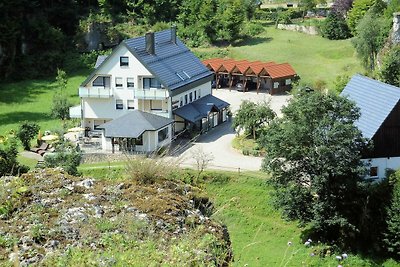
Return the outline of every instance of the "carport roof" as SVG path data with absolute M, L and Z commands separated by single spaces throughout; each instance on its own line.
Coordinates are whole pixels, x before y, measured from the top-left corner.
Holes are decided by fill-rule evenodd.
M 256 61 L 252 62 L 245 60 L 238 60 L 226 59 L 215 58 L 211 59 L 203 60 L 203 64 L 207 66 L 211 70 L 215 72 L 225 72 L 238 75 L 239 74 L 245 75 L 247 74 L 251 75 L 264 76 L 270 76 L 272 79 L 288 77 L 297 75 L 295 71 L 290 64 L 286 63 L 278 64 L 272 61 L 270 62 L 266 62 Z
M 173 120 L 168 118 L 163 117 L 150 113 L 137 110 L 133 110 L 126 114 L 111 121 L 101 125 L 97 128 L 104 129 L 105 133 L 105 137 L 118 137 L 137 138 L 146 131 L 154 131 L 173 123 Z
M 212 95 L 208 95 L 173 111 L 174 114 L 184 119 L 193 123 L 199 120 L 208 116 L 209 112 L 214 111 L 212 110 L 218 111 L 230 105 L 226 102 Z

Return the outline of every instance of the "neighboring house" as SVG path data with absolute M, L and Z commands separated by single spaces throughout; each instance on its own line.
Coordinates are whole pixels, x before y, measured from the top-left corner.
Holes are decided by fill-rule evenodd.
M 98 57 L 94 70 L 81 85 L 78 92 L 81 98 L 82 126 L 92 132 L 103 132 L 103 142 L 102 147 L 106 150 L 125 149 L 146 152 L 151 152 L 162 146 L 168 145 L 176 134 L 189 127 L 207 131 L 208 125 L 214 126 L 226 120 L 226 111 L 229 104 L 211 95 L 211 82 L 213 75 L 191 51 L 176 37 L 176 27 L 169 30 L 153 33 L 148 33 L 143 37 L 125 40 L 118 45 L 109 56 L 102 56 Z M 202 109 L 196 121 L 186 120 L 193 115 L 180 111 L 183 107 L 192 105 L 199 106 L 212 106 L 208 113 L 204 113 Z M 206 96 L 207 104 L 203 101 Z M 151 115 L 155 115 L 162 118 L 158 118 Z
M 361 115 L 359 119 L 356 123 L 357 127 L 362 131 L 363 136 L 371 140 L 373 144 L 373 150 L 363 155 L 363 160 L 369 164 L 370 171 L 368 176 L 371 178 L 382 178 L 386 177 L 386 169 L 393 169 L 395 170 L 400 168 L 400 88 L 357 74 L 353 76 L 340 95 L 347 97 L 354 102 L 360 109 Z

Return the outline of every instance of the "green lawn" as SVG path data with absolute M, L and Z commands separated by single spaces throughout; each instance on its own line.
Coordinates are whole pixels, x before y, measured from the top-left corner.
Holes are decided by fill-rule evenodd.
M 311 84 L 318 80 L 324 80 L 330 88 L 337 75 L 341 75 L 346 74 L 350 76 L 363 71 L 350 40 L 331 40 L 325 39 L 320 36 L 313 36 L 301 33 L 276 29 L 271 26 L 267 26 L 265 32 L 251 39 L 245 41 L 236 46 L 232 46 L 228 47 L 228 57 L 236 59 L 241 59 L 267 61 L 274 61 L 278 63 L 282 63 L 287 62 L 291 64 L 303 81 Z M 219 48 L 207 48 L 205 49 L 198 49 L 199 51 L 216 50 Z
M 48 130 L 56 129 L 61 127 L 61 121 L 51 118 L 50 113 L 53 95 L 57 90 L 55 81 L 55 77 L 45 80 L 29 80 L 18 82 L 4 84 L 0 84 L 0 89 L 1 93 L 0 98 L 0 135 L 4 135 L 8 131 L 12 129 L 17 129 L 19 123 L 25 120 L 38 123 L 43 131 Z M 78 89 L 81 82 L 85 79 L 88 74 L 88 70 L 68 77 L 67 92 L 70 102 L 75 105 L 79 104 Z

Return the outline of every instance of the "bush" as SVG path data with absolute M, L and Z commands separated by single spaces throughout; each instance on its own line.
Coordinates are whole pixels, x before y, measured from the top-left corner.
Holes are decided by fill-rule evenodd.
M 44 158 L 46 168 L 47 166 L 52 168 L 56 167 L 60 167 L 64 169 L 68 173 L 72 175 L 79 175 L 77 168 L 80 164 L 82 156 L 81 152 L 76 149 L 70 144 L 66 142 L 63 142 L 57 146 L 55 152 L 51 154 L 46 154 Z
M 29 150 L 30 148 L 30 143 L 33 138 L 34 137 L 38 134 L 39 130 L 40 129 L 38 124 L 25 121 L 19 127 L 17 132 L 17 136 L 21 142 L 25 150 Z
M 255 22 L 247 22 L 246 24 L 245 22 L 244 28 L 242 32 L 242 34 L 248 36 L 252 37 L 258 35 L 264 31 L 264 27 L 259 23 Z
M 321 28 L 321 32 L 322 36 L 331 40 L 335 40 L 346 39 L 351 37 L 351 34 L 347 24 L 344 18 L 339 15 L 335 13 L 330 13 L 324 22 L 322 23 Z
M 13 136 L 5 137 L 0 136 L 0 177 L 7 175 L 12 175 L 24 173 L 30 169 L 26 166 L 18 164 L 17 157 L 18 153 L 17 146 L 17 142 Z

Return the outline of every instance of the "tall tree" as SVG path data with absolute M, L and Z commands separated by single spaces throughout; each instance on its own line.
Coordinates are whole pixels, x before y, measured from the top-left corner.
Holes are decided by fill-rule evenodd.
M 364 17 L 359 23 L 356 29 L 356 36 L 352 41 L 357 53 L 361 60 L 365 68 L 370 71 L 374 71 L 376 62 L 377 55 L 379 51 L 383 46 L 384 42 L 383 36 L 384 28 L 384 22 L 381 18 L 376 16 L 372 12 L 368 12 Z
M 366 147 L 366 141 L 362 137 L 360 130 L 352 123 L 359 118 L 359 111 L 351 101 L 336 95 L 302 91 L 290 101 L 287 107 L 282 109 L 283 117 L 275 120 L 266 130 L 260 140 L 260 144 L 266 149 L 267 153 L 262 166 L 263 170 L 271 173 L 271 182 L 276 189 L 275 200 L 276 205 L 282 209 L 285 216 L 290 219 L 297 219 L 302 223 L 311 223 L 312 228 L 322 240 L 329 241 L 345 239 L 358 231 L 356 228 L 359 212 L 357 195 L 359 191 L 360 172 L 363 168 L 360 161 L 361 151 Z
M 347 14 L 347 23 L 350 30 L 353 35 L 357 34 L 356 33 L 356 28 L 359 22 L 364 16 L 369 9 L 374 3 L 374 0 L 354 0 L 352 7 Z
M 392 175 L 395 179 L 394 183 L 392 201 L 390 206 L 387 210 L 387 229 L 385 233 L 385 237 L 384 241 L 386 245 L 388 252 L 396 258 L 400 260 L 400 240 L 399 236 L 400 230 L 400 174 L 398 170 L 395 175 Z
M 65 90 L 66 90 L 67 82 L 67 77 L 66 72 L 60 69 L 59 68 L 57 72 L 58 74 L 56 80 L 58 90 L 54 93 L 52 106 L 51 113 L 53 117 L 62 120 L 64 126 L 65 119 L 69 119 L 69 108 L 72 106 L 68 100 Z
M 383 82 L 391 84 L 395 86 L 400 87 L 400 45 L 398 45 L 393 48 L 384 56 L 381 69 L 379 72 L 379 76 L 380 78 Z

